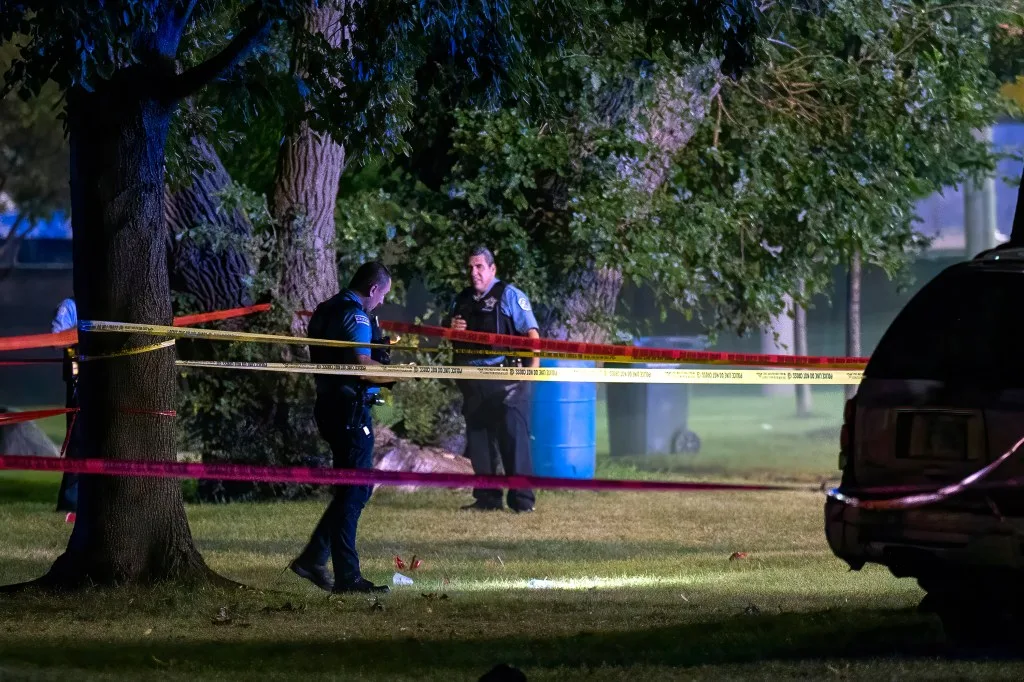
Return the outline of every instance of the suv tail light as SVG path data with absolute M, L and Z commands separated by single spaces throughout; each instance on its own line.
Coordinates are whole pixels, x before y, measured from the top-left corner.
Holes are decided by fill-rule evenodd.
M 843 414 L 843 421 L 840 434 L 840 450 L 838 464 L 839 469 L 845 471 L 846 468 L 852 454 L 853 442 L 853 431 L 856 412 L 856 396 L 846 401 Z

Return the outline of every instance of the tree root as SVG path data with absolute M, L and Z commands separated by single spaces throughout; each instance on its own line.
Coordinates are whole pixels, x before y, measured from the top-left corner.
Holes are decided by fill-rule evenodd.
M 203 563 L 189 571 L 189 575 L 181 576 L 170 576 L 153 579 L 141 579 L 137 581 L 122 582 L 107 580 L 98 581 L 84 568 L 65 554 L 60 556 L 46 574 L 33 580 L 8 585 L 0 586 L 0 594 L 17 594 L 29 591 L 37 591 L 51 593 L 62 593 L 75 592 L 98 587 L 116 588 L 134 586 L 153 587 L 161 585 L 180 585 L 190 587 L 207 586 L 224 589 L 264 592 L 265 590 L 232 580 L 215 572 Z

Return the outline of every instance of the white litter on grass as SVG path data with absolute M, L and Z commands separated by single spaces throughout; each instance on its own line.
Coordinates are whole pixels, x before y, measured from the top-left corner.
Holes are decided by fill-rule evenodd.
M 510 589 L 544 589 L 571 590 L 648 588 L 688 586 L 729 580 L 731 576 L 723 574 L 709 575 L 649 576 L 584 577 L 553 579 L 532 579 L 525 581 L 520 580 L 484 581 L 456 585 L 459 590 Z
M 400 573 L 396 572 L 393 577 L 393 584 L 397 585 L 406 586 L 414 585 L 414 581 L 410 578 Z

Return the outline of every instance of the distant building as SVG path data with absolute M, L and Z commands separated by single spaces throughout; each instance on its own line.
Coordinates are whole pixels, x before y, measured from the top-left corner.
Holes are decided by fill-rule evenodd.
M 915 229 L 920 233 L 933 238 L 931 250 L 935 254 L 958 252 L 963 253 L 965 249 L 964 191 L 962 187 L 947 187 L 943 193 L 934 195 L 918 203 L 917 210 L 921 221 Z M 1008 240 L 1012 226 L 1022 168 L 1021 160 L 1007 157 L 998 164 L 995 181 L 996 199 L 996 242 L 1001 243 Z M 1014 122 L 1004 122 L 993 126 L 993 145 L 998 151 L 1019 155 L 1024 153 L 1024 123 Z

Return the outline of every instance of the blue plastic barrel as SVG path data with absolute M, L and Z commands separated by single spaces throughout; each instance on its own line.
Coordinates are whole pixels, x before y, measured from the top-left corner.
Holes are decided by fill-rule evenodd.
M 597 385 L 593 383 L 535 382 L 533 388 L 531 423 L 533 471 L 538 476 L 589 479 L 594 478 L 596 462 L 596 423 Z M 541 367 L 594 367 L 594 362 L 550 359 L 545 358 L 541 360 Z

